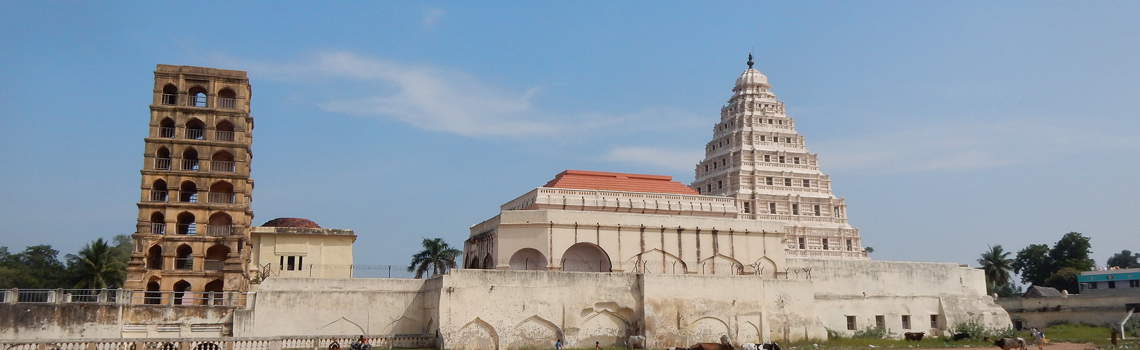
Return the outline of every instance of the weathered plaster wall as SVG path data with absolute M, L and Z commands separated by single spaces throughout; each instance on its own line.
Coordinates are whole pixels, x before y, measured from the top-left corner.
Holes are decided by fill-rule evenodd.
M 181 307 L 146 305 L 87 304 L 81 303 L 54 304 L 21 303 L 17 304 L 0 304 L 0 340 L 72 339 L 88 339 L 134 337 L 219 337 L 227 334 L 233 308 L 220 307 Z
M 888 329 L 897 334 L 909 331 L 919 331 L 937 334 L 958 322 L 975 320 L 989 327 L 1010 327 L 1009 315 L 985 294 L 983 271 L 950 263 L 940 263 L 788 258 L 788 267 L 801 270 L 788 276 L 804 278 L 809 274 L 815 292 L 816 314 L 825 327 L 850 334 L 854 332 L 847 330 L 846 316 L 856 316 L 856 329 L 875 325 L 875 316 L 883 315 Z M 910 329 L 903 328 L 902 315 L 911 315 Z M 930 315 L 938 315 L 936 327 L 932 327 Z
M 425 280 L 409 279 L 329 279 L 307 278 L 270 278 L 259 285 L 253 308 L 237 313 L 234 318 L 234 336 L 257 337 L 291 335 L 386 334 L 428 334 L 433 315 L 425 307 Z

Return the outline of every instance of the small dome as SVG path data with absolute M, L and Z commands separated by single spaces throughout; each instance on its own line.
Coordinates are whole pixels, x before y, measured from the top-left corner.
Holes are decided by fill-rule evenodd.
M 768 81 L 767 77 L 758 71 L 753 68 L 749 67 L 742 74 L 737 80 L 735 86 L 740 87 L 745 84 L 750 85 L 761 85 L 768 86 Z
M 260 226 L 267 227 L 282 227 L 305 228 L 322 228 L 317 224 L 311 220 L 300 218 L 276 218 L 265 223 Z

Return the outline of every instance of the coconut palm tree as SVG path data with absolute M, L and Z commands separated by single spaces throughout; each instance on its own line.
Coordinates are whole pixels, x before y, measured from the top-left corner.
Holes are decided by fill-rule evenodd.
M 121 254 L 100 237 L 94 241 L 84 246 L 76 255 L 68 254 L 67 257 L 73 277 L 77 282 L 73 288 L 94 289 L 101 289 L 122 286 L 125 276 L 126 263 L 122 259 Z
M 990 246 L 988 251 L 984 252 L 978 261 L 984 271 L 987 284 L 996 288 L 1000 288 L 1009 284 L 1012 276 L 1011 273 L 1014 260 L 1009 258 L 1010 252 L 1005 252 L 1000 244 L 995 246 Z
M 422 244 L 425 249 L 414 255 L 407 271 L 416 273 L 416 278 L 423 278 L 426 273 L 430 271 L 434 275 L 446 273 L 449 269 L 457 267 L 455 261 L 463 252 L 451 247 L 440 238 L 430 239 L 424 238 Z

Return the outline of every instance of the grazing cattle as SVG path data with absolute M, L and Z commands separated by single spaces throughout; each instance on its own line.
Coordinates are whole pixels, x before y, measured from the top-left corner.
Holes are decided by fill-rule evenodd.
M 730 344 L 714 343 L 696 343 L 688 348 L 688 350 L 735 350 Z
M 925 332 L 905 332 L 904 335 L 905 339 L 909 341 L 921 341 L 924 336 Z
M 631 336 L 627 339 L 626 344 L 627 348 L 632 349 L 639 349 L 643 348 L 644 344 L 645 338 L 644 336 Z
M 773 343 L 766 343 L 762 345 L 763 350 L 782 350 L 779 345 L 775 342 L 771 342 Z
M 760 348 L 758 344 L 752 343 L 744 343 L 739 346 L 741 346 L 741 350 L 760 350 Z
M 1003 338 L 996 340 L 993 344 L 1003 350 L 1009 350 L 1013 349 L 1018 348 L 1022 350 L 1026 350 L 1026 344 L 1024 339 L 1020 338 Z
M 952 340 L 957 341 L 968 339 L 972 339 L 969 333 L 961 332 L 952 335 Z

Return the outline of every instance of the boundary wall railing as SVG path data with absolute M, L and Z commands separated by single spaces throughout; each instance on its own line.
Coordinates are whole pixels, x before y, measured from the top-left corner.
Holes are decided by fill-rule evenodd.
M 139 338 L 76 340 L 39 340 L 17 341 L 0 341 L 0 349 L 9 350 L 271 350 L 294 349 L 326 349 L 333 350 L 336 343 L 336 349 L 349 350 L 352 343 L 356 341 L 357 336 L 328 335 L 324 336 L 237 337 L 221 338 Z M 435 337 L 431 335 L 409 334 L 387 335 L 365 335 L 373 349 L 413 349 L 430 348 L 435 346 Z
M 10 289 L 0 291 L 0 303 L 14 304 L 19 303 L 48 304 L 91 304 L 114 305 L 197 306 L 243 307 L 249 304 L 250 294 L 239 292 L 192 292 L 162 291 L 140 291 L 120 289 Z

